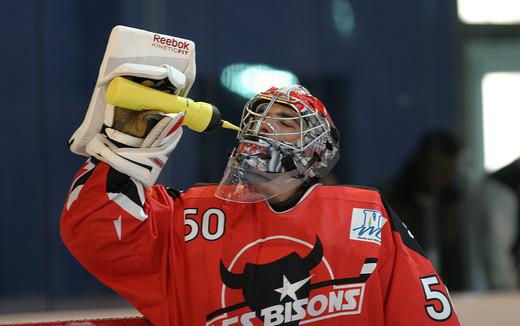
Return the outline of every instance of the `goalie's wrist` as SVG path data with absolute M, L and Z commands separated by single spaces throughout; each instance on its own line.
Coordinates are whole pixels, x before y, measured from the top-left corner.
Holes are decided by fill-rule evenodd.
M 138 148 L 122 148 L 113 143 L 105 134 L 98 134 L 87 144 L 86 149 L 87 153 L 93 157 L 108 164 L 120 172 L 125 174 L 147 186 L 153 185 L 158 177 L 161 169 L 154 168 L 154 166 L 140 162 L 131 153 L 142 150 Z
M 181 126 L 183 115 L 177 113 L 174 118 L 170 116 L 162 119 L 144 140 L 121 132 L 112 128 L 105 127 L 103 133 L 96 134 L 86 147 L 86 153 L 91 156 L 110 165 L 115 169 L 148 186 L 153 185 L 157 179 L 169 156 L 176 146 L 181 138 L 183 131 Z

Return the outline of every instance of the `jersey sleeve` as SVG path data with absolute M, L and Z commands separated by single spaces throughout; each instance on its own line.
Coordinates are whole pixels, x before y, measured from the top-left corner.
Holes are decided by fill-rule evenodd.
M 389 221 L 383 243 L 389 255 L 383 263 L 380 271 L 385 293 L 385 325 L 460 325 L 447 289 L 440 277 L 435 270 L 432 264 L 418 244 L 411 233 L 390 206 L 384 201 L 384 205 Z
M 124 297 L 146 316 L 153 316 L 151 309 L 166 311 L 166 293 L 168 253 L 168 248 L 173 210 L 173 200 L 167 193 L 164 187 L 156 186 L 145 188 L 142 184 L 115 170 L 105 163 L 89 159 L 80 169 L 74 179 L 62 212 L 61 225 L 61 236 L 68 249 L 85 268 L 103 283 Z

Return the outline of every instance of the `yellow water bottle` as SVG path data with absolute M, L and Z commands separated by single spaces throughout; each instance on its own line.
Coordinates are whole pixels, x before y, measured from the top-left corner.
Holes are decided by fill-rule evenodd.
M 145 86 L 122 77 L 116 77 L 110 81 L 107 88 L 106 97 L 108 103 L 122 108 L 140 111 L 147 110 L 151 110 L 160 111 L 166 113 L 177 113 L 184 112 L 184 125 L 197 132 L 208 132 L 216 129 L 220 127 L 233 130 L 240 131 L 240 128 L 226 121 L 221 119 L 221 114 L 216 106 L 203 102 L 196 102 L 191 99 L 167 93 Z

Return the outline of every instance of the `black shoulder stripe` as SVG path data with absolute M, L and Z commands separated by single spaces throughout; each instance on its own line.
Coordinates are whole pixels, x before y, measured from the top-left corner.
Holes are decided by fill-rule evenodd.
M 107 177 L 106 188 L 106 193 L 121 193 L 127 197 L 136 204 L 141 207 L 143 206 L 141 199 L 138 192 L 137 185 L 133 182 L 129 176 L 114 169 L 115 168 L 110 167 Z
M 392 230 L 399 233 L 403 242 L 406 246 L 419 254 L 424 257 L 427 258 L 426 254 L 424 252 L 404 223 L 402 221 L 397 214 L 390 206 L 381 194 L 382 200 L 386 210 L 388 212 Z
M 90 170 L 78 178 L 74 183 L 71 189 L 74 189 L 81 185 L 84 185 L 88 179 L 89 179 L 92 174 L 94 169 L 92 169 Z
M 166 190 L 169 195 L 173 198 L 175 199 L 180 198 L 182 192 L 174 188 L 168 187 L 167 186 Z
M 77 187 L 85 184 L 92 174 L 94 170 L 94 168 L 97 164 L 99 161 L 91 159 L 90 157 L 90 161 L 86 163 L 88 165 L 89 164 L 93 165 L 87 170 L 88 171 L 75 180 L 71 188 L 70 187 L 71 191 L 77 188 Z

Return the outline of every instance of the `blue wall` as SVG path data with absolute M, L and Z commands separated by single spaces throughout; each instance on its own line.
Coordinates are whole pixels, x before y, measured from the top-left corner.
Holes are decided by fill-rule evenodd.
M 110 293 L 83 270 L 66 251 L 59 238 L 59 216 L 70 180 L 83 159 L 68 152 L 66 142 L 81 121 L 90 97 L 110 30 L 114 25 L 122 24 L 192 39 L 197 43 L 198 75 L 190 97 L 218 104 L 230 120 L 237 121 L 243 101 L 219 85 L 219 73 L 226 65 L 237 62 L 264 63 L 293 71 L 310 90 L 323 100 L 339 126 L 343 141 L 342 159 L 335 171 L 340 182 L 375 185 L 391 177 L 424 131 L 433 127 L 457 128 L 454 75 L 455 5 L 452 1 L 406 0 L 397 3 L 371 0 L 350 0 L 355 22 L 354 33 L 346 36 L 336 32 L 330 5 L 338 0 L 317 1 L 209 1 L 112 1 L 20 0 L 3 2 L 0 10 L 1 50 L 0 104 L 2 113 L 0 225 L 0 312 L 10 309 L 1 306 L 2 299 L 43 296 L 44 308 L 52 308 L 54 300 L 64 297 Z M 234 141 L 228 132 L 219 131 L 211 135 L 199 135 L 188 131 L 161 181 L 183 188 L 196 181 L 217 181 L 225 163 L 225 151 L 230 150 Z

